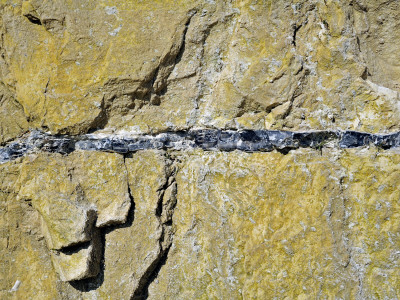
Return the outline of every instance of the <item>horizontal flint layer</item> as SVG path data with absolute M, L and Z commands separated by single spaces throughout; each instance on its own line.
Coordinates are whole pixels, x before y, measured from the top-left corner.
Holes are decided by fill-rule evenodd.
M 111 135 L 107 137 L 97 137 L 93 135 L 73 136 L 56 136 L 37 131 L 32 132 L 27 136 L 11 143 L 4 147 L 0 148 L 0 162 L 5 162 L 22 156 L 28 153 L 42 151 L 65 154 L 78 150 L 84 150 L 114 152 L 122 154 L 141 150 L 158 149 L 168 149 L 181 150 L 193 148 L 200 148 L 204 150 L 232 151 L 236 150 L 248 152 L 267 152 L 275 150 L 284 151 L 300 148 L 311 148 L 318 149 L 329 145 L 344 148 L 350 148 L 366 146 L 371 144 L 386 149 L 400 147 L 400 132 L 386 135 L 373 134 L 351 131 L 325 131 L 303 132 L 257 130 L 247 130 L 239 131 L 204 129 L 198 129 L 185 132 L 168 132 L 155 135 L 142 135 L 130 137 L 124 137 Z

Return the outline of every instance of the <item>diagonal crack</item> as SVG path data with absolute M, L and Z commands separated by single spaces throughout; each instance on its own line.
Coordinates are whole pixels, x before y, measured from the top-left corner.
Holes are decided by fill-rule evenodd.
M 148 298 L 148 289 L 151 283 L 156 279 L 158 274 L 162 267 L 166 263 L 168 255 L 170 249 L 170 245 L 169 247 L 162 251 L 160 253 L 156 260 L 154 260 L 152 264 L 149 267 L 146 273 L 140 279 L 138 287 L 133 294 L 131 300 L 143 300 Z
M 174 41 L 171 46 L 166 52 L 160 60 L 159 65 L 155 70 L 151 80 L 150 99 L 151 104 L 156 105 L 160 105 L 160 97 L 166 93 L 167 85 L 167 80 L 176 65 L 180 62 L 186 47 L 186 36 L 192 17 L 196 14 L 195 10 L 189 12 L 183 23 L 183 25 L 178 28 L 173 38 Z
M 105 128 L 113 112 L 113 104 L 117 98 L 126 97 L 132 99 L 125 107 L 126 111 L 131 110 L 135 111 L 150 103 L 152 105 L 160 105 L 161 101 L 160 97 L 164 95 L 167 91 L 167 82 L 169 77 L 176 65 L 180 62 L 186 47 L 186 36 L 192 17 L 198 12 L 195 10 L 190 10 L 187 15 L 178 26 L 173 36 L 171 45 L 166 49 L 155 67 L 144 75 L 143 79 L 119 78 L 114 78 L 110 79 L 104 84 L 103 89 L 104 94 L 102 100 L 99 113 L 94 119 L 88 127 L 89 132 Z

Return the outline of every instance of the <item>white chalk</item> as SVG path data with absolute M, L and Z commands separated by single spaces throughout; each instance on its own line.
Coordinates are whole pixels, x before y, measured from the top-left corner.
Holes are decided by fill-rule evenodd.
M 21 281 L 20 280 L 16 280 L 15 284 L 14 285 L 10 291 L 13 292 L 17 291 L 21 283 Z

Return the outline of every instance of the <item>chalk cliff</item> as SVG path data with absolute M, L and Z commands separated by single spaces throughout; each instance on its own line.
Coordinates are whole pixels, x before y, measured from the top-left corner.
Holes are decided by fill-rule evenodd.
M 0 0 L 0 299 L 396 299 L 400 298 L 400 53 L 400 2 L 391 0 L 206 0 Z

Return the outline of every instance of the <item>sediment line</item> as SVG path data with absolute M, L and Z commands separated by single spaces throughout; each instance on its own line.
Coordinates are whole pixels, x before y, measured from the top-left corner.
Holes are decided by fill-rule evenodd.
M 372 145 L 386 149 L 400 147 L 400 132 L 389 134 L 374 134 L 352 131 L 321 131 L 299 132 L 267 130 L 248 130 L 236 131 L 230 130 L 198 129 L 187 131 L 167 132 L 155 135 L 137 135 L 133 136 L 107 135 L 96 135 L 92 134 L 77 136 L 50 135 L 39 131 L 34 131 L 23 137 L 0 148 L 0 164 L 9 161 L 30 153 L 42 151 L 56 153 L 67 154 L 77 150 L 82 150 L 112 152 L 124 154 L 141 150 L 158 149 L 167 149 L 182 150 L 194 148 L 215 151 L 232 151 L 236 150 L 248 152 L 269 152 L 275 150 L 286 152 L 300 148 L 310 148 L 319 149 L 326 147 L 351 148 Z

